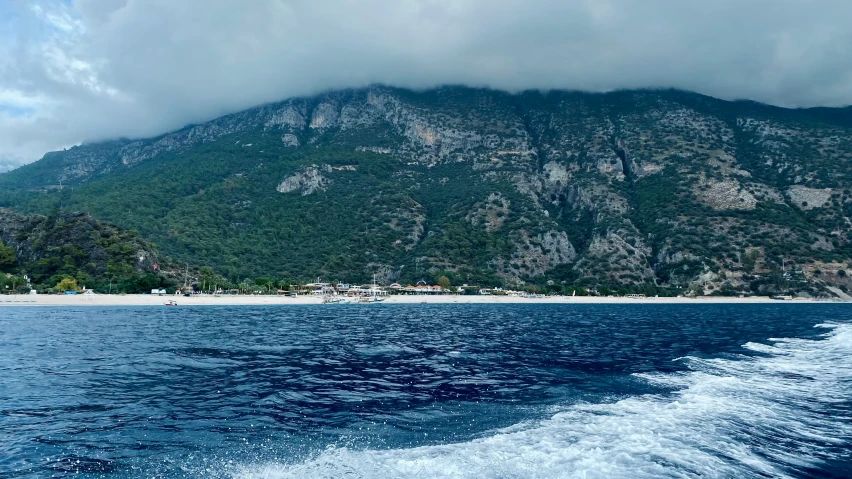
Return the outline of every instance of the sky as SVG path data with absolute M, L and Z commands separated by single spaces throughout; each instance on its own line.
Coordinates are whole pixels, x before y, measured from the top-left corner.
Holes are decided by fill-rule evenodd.
M 148 137 L 270 101 L 377 83 L 417 89 L 457 83 L 514 91 L 529 89 L 566 89 L 592 91 L 638 88 L 679 88 L 727 99 L 749 99 L 787 107 L 846 106 L 852 102 L 852 0 L 0 0 L 0 169 L 37 160 L 46 152 L 85 142 L 120 137 Z

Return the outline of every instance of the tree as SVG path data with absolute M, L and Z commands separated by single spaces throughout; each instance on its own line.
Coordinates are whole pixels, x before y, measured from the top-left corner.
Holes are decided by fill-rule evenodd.
M 747 273 L 751 273 L 755 269 L 756 263 L 759 258 L 760 254 L 757 249 L 748 249 L 742 256 L 742 262 L 743 268 Z
M 440 276 L 438 280 L 438 284 L 441 288 L 445 290 L 449 290 L 450 288 L 450 281 L 448 277 L 446 276 Z
M 0 240 L 0 270 L 8 269 L 12 267 L 16 264 L 17 260 L 16 256 L 12 248 L 7 246 Z
M 212 283 L 215 278 L 215 276 L 212 270 L 209 266 L 205 266 L 201 268 L 200 273 L 202 284 L 202 290 L 205 291 L 209 290 Z
M 18 276 L 12 276 L 9 281 L 12 288 L 12 289 L 17 290 L 26 285 L 27 281 L 22 277 Z
M 62 292 L 71 291 L 77 291 L 78 287 L 76 280 L 72 278 L 65 278 L 58 282 L 55 288 Z

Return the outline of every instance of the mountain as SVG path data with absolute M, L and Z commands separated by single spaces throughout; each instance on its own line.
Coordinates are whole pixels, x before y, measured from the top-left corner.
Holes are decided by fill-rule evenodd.
M 96 220 L 89 215 L 81 213 L 56 212 L 48 216 L 35 215 L 23 216 L 7 209 L 0 209 L 0 272 L 6 273 L 0 277 L 0 284 L 6 275 L 27 276 L 35 287 L 42 290 L 52 288 L 64 278 L 74 279 L 78 284 L 106 292 L 110 289 L 115 292 L 148 292 L 152 289 L 172 285 L 175 274 L 160 266 L 160 255 L 150 243 L 139 237 L 138 233 L 122 230 L 112 225 Z
M 852 109 L 789 110 L 750 102 L 729 102 L 682 91 L 626 91 L 601 94 L 556 91 L 512 93 L 452 86 L 421 92 L 376 86 L 268 104 L 151 139 L 102 141 L 48 154 L 40 161 L 0 175 L 0 203 L 24 211 L 79 210 L 140 232 L 173 258 L 211 266 L 234 281 L 247 276 L 364 280 L 376 272 L 382 281 L 410 281 L 445 274 L 455 283 L 607 287 L 649 291 L 691 289 L 701 292 L 793 292 L 815 295 L 850 287 L 846 273 L 852 253 Z

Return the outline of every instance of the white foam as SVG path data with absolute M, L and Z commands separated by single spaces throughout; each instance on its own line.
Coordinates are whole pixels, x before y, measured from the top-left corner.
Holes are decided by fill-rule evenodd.
M 681 358 L 690 367 L 687 373 L 638 375 L 654 384 L 677 389 L 674 394 L 637 396 L 613 403 L 572 405 L 545 421 L 517 425 L 483 438 L 463 443 L 385 451 L 330 448 L 307 461 L 294 464 L 275 463 L 244 465 L 231 472 L 237 479 L 334 478 L 599 478 L 691 477 L 714 478 L 766 476 L 787 477 L 792 469 L 816 465 L 832 445 L 848 445 L 852 439 L 852 422 L 832 409 L 838 403 L 849 400 L 852 384 L 852 325 L 820 325 L 833 328 L 822 340 L 783 339 L 772 345 L 750 343 L 744 346 L 763 355 L 726 359 Z

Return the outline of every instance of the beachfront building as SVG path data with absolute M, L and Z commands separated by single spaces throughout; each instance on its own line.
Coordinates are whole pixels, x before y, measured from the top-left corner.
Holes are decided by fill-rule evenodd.
M 315 295 L 327 295 L 336 294 L 336 291 L 334 287 L 331 283 L 319 282 L 315 283 L 310 283 L 304 286 L 308 293 L 308 294 Z
M 352 298 L 375 297 L 383 297 L 389 294 L 388 290 L 385 289 L 374 284 L 368 285 L 349 285 L 347 284 L 345 288 L 339 288 L 335 294 Z
M 369 288 L 370 287 L 364 287 L 360 285 L 351 285 L 346 291 L 345 295 L 351 297 L 364 295 Z
M 419 284 L 416 286 L 408 286 L 402 289 L 403 294 L 416 295 L 430 295 L 443 294 L 447 291 L 440 286 L 436 285 L 429 285 Z
M 373 284 L 367 289 L 366 294 L 368 296 L 386 296 L 388 295 L 388 291 L 383 288 L 382 288 L 377 285 Z

